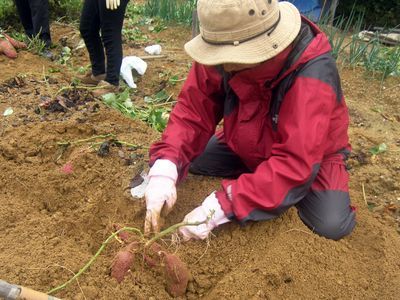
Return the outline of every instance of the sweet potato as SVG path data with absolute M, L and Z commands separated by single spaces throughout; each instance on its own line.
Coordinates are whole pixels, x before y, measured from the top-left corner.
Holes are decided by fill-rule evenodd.
M 143 255 L 144 259 L 146 263 L 149 267 L 153 267 L 160 266 L 161 261 L 161 257 L 160 256 L 163 252 L 163 250 L 161 246 L 157 243 L 152 243 L 150 246 Z
M 5 40 L 0 40 L 0 54 L 4 53 L 8 58 L 12 58 L 13 59 L 17 57 L 17 53 L 15 49 L 8 40 L 4 39 Z
M 189 271 L 187 267 L 181 260 L 178 256 L 164 252 L 162 254 L 165 266 L 164 271 L 165 269 L 165 275 L 167 282 L 167 291 L 171 296 L 176 297 L 181 296 L 185 294 L 188 283 L 191 276 Z
M 4 33 L 2 35 L 8 40 L 15 49 L 23 49 L 27 47 L 27 45 L 23 42 L 18 41 L 12 38 L 8 35 Z
M 126 231 L 122 231 L 117 234 L 118 238 L 124 242 L 127 243 L 129 242 L 131 238 L 131 234 L 130 233 Z M 121 225 L 114 223 L 113 226 L 114 230 L 117 231 L 124 227 L 121 226 Z
M 138 246 L 137 242 L 132 242 L 118 252 L 115 257 L 113 263 L 111 267 L 111 276 L 116 279 L 118 283 L 122 282 L 127 273 L 130 269 L 132 265 L 134 260 L 135 252 L 137 250 Z

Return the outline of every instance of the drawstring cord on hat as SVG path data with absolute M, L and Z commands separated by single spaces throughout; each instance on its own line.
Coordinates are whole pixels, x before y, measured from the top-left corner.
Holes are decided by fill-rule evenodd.
M 281 19 L 281 15 L 279 11 L 279 16 L 277 20 L 272 26 L 268 28 L 264 31 L 254 36 L 240 40 L 230 41 L 212 41 L 205 39 L 202 35 L 202 38 L 206 43 L 214 45 L 232 45 L 236 46 L 240 44 L 248 41 L 258 37 L 266 33 L 269 37 L 272 34 L 277 27 Z

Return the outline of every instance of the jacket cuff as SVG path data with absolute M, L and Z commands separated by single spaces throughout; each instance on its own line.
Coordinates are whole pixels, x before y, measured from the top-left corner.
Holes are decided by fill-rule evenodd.
M 157 159 L 154 163 L 152 167 L 151 167 L 148 175 L 149 177 L 154 176 L 162 176 L 170 178 L 176 183 L 178 176 L 177 168 L 175 164 L 169 160 L 167 159 Z
M 232 220 L 235 219 L 235 216 L 233 212 L 233 208 L 232 203 L 228 196 L 224 190 L 220 190 L 215 193 L 219 203 L 221 207 L 228 219 Z

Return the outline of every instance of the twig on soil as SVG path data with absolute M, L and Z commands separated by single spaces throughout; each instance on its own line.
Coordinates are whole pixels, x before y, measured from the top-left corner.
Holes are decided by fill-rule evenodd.
M 24 183 L 17 178 L 19 177 L 15 177 L 15 180 L 20 184 L 26 189 L 29 190 L 28 186 Z
M 123 141 L 119 140 L 114 140 L 114 142 L 118 144 L 125 145 L 125 146 L 137 149 L 139 148 L 144 149 L 149 149 L 149 147 L 148 146 L 138 145 Z M 102 144 L 104 142 L 95 142 L 97 143 L 93 143 L 88 147 L 90 148 L 94 148 L 94 147 Z
M 72 270 L 62 265 L 56 263 L 56 264 L 45 266 L 47 267 L 41 268 L 26 268 L 29 270 L 46 270 L 50 268 L 51 267 L 56 267 L 64 269 L 68 271 L 73 275 L 76 275 Z M 77 284 L 82 294 L 84 299 L 87 299 L 82 289 L 78 279 L 76 279 Z
M 65 269 L 71 273 L 71 274 L 75 276 L 75 273 L 70 269 L 64 266 L 57 264 L 53 265 L 61 268 L 64 269 Z M 84 299 L 87 299 L 83 291 L 79 282 L 78 278 L 76 278 L 76 281 L 79 288 L 82 294 Z
M 368 207 L 368 202 L 367 202 L 365 190 L 364 183 L 361 183 L 362 190 L 363 198 L 367 207 Z
M 49 83 L 47 78 L 46 77 L 45 67 L 43 65 L 43 74 L 42 74 L 44 82 L 45 83 L 47 87 L 49 87 Z
M 160 103 L 152 105 L 153 109 L 155 107 L 162 107 L 167 105 L 171 105 L 172 104 L 177 103 L 177 101 L 173 101 L 167 102 L 167 101 L 163 103 Z
M 93 136 L 89 138 L 73 141 L 57 142 L 57 145 L 63 146 L 67 146 L 79 144 L 90 142 L 97 139 L 104 139 L 110 137 L 115 137 L 115 134 L 109 133 L 109 134 Z
M 149 56 L 140 56 L 138 57 L 144 60 L 159 59 L 168 57 L 165 55 L 151 55 Z
M 400 89 L 400 84 L 396 84 L 398 85 L 395 85 L 391 87 L 385 89 L 385 91 L 392 90 L 390 89 L 398 88 L 399 87 Z
M 197 264 L 204 256 L 207 252 L 210 245 L 210 240 L 208 237 L 206 244 L 206 248 L 205 250 L 200 256 L 194 263 L 195 264 Z

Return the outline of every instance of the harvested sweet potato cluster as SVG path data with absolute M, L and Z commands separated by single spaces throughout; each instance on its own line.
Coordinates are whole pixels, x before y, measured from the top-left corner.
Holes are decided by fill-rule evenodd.
M 166 280 L 166 289 L 169 294 L 174 297 L 178 297 L 184 295 L 186 291 L 188 283 L 191 277 L 189 270 L 184 262 L 175 254 L 170 253 L 162 247 L 156 242 L 152 243 L 148 247 L 144 247 L 143 242 L 138 242 L 133 235 L 125 231 L 118 232 L 119 239 L 126 245 L 115 255 L 111 268 L 111 276 L 116 279 L 118 283 L 122 282 L 130 269 L 134 266 L 134 259 L 136 254 L 141 254 L 148 267 L 155 268 L 161 272 Z M 114 230 L 118 231 L 122 228 L 120 225 L 114 224 Z

